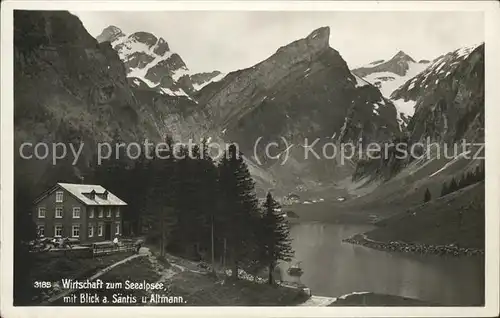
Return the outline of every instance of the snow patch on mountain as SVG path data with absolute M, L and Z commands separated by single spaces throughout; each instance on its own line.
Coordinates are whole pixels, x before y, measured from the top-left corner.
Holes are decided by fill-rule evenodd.
M 200 84 L 193 83 L 193 85 L 194 89 L 198 91 L 200 90 L 207 85 L 214 82 L 218 82 L 223 79 L 226 75 L 227 74 L 221 73 L 218 75 L 217 75 L 210 80 L 208 81 L 206 81 Z
M 408 69 L 403 77 L 392 72 L 378 72 L 372 73 L 364 77 L 365 80 L 371 83 L 375 86 L 378 87 L 382 94 L 384 96 L 389 98 L 393 92 L 406 82 L 424 70 L 428 65 L 419 63 L 409 62 L 408 65 Z M 399 110 L 408 115 L 413 115 L 413 111 L 407 112 L 410 109 L 407 108 Z
M 100 42 L 109 41 L 111 45 L 125 65 L 127 70 L 127 77 L 140 79 L 151 88 L 163 89 L 161 93 L 176 96 L 181 96 L 188 95 L 199 90 L 208 84 L 214 79 L 221 80 L 220 72 L 216 71 L 208 73 L 194 73 L 189 70 L 180 56 L 171 50 L 167 42 L 162 37 L 158 38 L 153 34 L 146 32 L 138 32 L 128 35 L 124 34 L 120 29 L 114 26 L 108 26 L 96 39 Z
M 415 110 L 415 107 L 417 103 L 417 96 L 421 96 L 421 90 L 434 90 L 439 84 L 441 79 L 443 79 L 453 74 L 457 67 L 459 67 L 460 62 L 466 59 L 480 44 L 477 45 L 460 48 L 454 51 L 448 53 L 437 58 L 427 67 L 416 75 L 409 79 L 393 92 L 390 96 L 396 106 L 403 112 L 408 115 L 412 116 Z
M 412 100 L 405 101 L 404 99 L 392 99 L 393 104 L 396 106 L 398 113 L 397 117 L 398 121 L 398 122 L 402 122 L 403 120 L 402 116 L 410 116 L 414 115 L 416 102 Z
M 389 98 L 394 91 L 409 80 L 421 72 L 429 65 L 429 61 L 423 60 L 417 62 L 411 57 L 402 51 L 400 51 L 389 60 L 378 60 L 355 69 L 351 72 L 378 88 L 384 97 Z M 406 124 L 406 118 L 414 114 L 413 106 L 409 103 L 398 101 L 393 102 L 397 109 L 399 126 Z
M 370 85 L 370 83 L 358 76 L 354 75 L 354 76 L 356 80 L 356 86 L 354 87 L 363 87 L 369 85 Z

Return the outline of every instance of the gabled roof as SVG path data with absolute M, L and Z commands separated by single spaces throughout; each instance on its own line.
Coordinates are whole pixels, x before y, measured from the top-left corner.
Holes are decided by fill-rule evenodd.
M 35 202 L 39 201 L 55 190 L 60 187 L 67 191 L 77 199 L 86 205 L 91 206 L 107 205 L 120 206 L 125 206 L 128 204 L 107 190 L 103 187 L 99 185 L 80 184 L 62 183 L 57 183 L 56 186 L 51 189 L 38 198 Z M 89 195 L 93 190 L 96 194 L 92 200 Z M 107 200 L 100 196 L 105 193 L 107 191 Z
M 69 192 L 82 202 L 87 205 L 128 205 L 125 202 L 107 190 L 103 187 L 99 185 L 78 184 L 62 183 L 58 183 L 59 186 L 63 188 Z M 97 192 L 93 200 L 84 194 L 88 194 L 93 191 Z M 107 199 L 100 197 L 99 194 L 103 194 L 107 191 Z

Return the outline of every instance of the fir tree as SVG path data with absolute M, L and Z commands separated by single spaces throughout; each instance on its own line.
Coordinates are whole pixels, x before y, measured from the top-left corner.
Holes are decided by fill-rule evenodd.
M 431 194 L 428 188 L 427 188 L 424 195 L 424 202 L 427 202 L 431 200 Z
M 129 182 L 129 192 L 127 212 L 124 216 L 130 221 L 130 227 L 128 230 L 130 234 L 140 233 L 142 225 L 141 221 L 146 212 L 148 191 L 151 183 L 151 171 L 152 171 L 150 158 L 151 153 L 143 152 L 137 160 L 135 160 L 133 167 L 129 174 L 130 178 L 134 182 Z M 124 232 L 125 230 L 125 223 L 124 225 Z
M 291 246 L 291 242 L 288 225 L 282 214 L 280 205 L 275 201 L 270 193 L 268 193 L 264 205 L 263 203 L 264 214 L 261 220 L 262 226 L 261 242 L 260 247 L 262 251 L 262 261 L 268 266 L 269 274 L 269 284 L 274 284 L 273 271 L 279 260 L 290 261 L 294 254 Z
M 448 193 L 451 193 L 456 191 L 457 189 L 458 191 L 458 186 L 456 182 L 455 178 L 452 178 L 452 181 L 450 182 L 449 191 Z
M 478 180 L 481 173 L 481 168 L 479 165 L 475 167 L 474 174 L 475 180 Z
M 169 238 L 173 237 L 173 232 L 176 228 L 177 221 L 175 213 L 175 206 L 177 202 L 176 197 L 177 193 L 175 190 L 178 185 L 178 181 L 176 177 L 176 162 L 172 152 L 172 148 L 173 140 L 167 137 L 166 140 L 168 147 L 160 149 L 149 164 L 149 168 L 151 169 L 148 189 L 145 200 L 147 213 L 142 217 L 142 222 L 148 230 L 148 238 L 154 241 L 163 238 L 166 232 Z
M 476 168 L 476 172 L 474 178 L 475 181 L 477 182 L 484 181 L 485 179 L 485 163 L 483 159 L 478 166 Z
M 448 194 L 449 192 L 449 190 L 446 182 L 444 182 L 442 188 L 441 192 L 441 196 L 444 196 Z
M 204 225 L 202 234 L 204 239 L 201 242 L 205 244 L 203 247 L 210 251 L 211 253 L 212 262 L 214 262 L 215 256 L 216 231 L 215 224 L 215 212 L 217 208 L 218 194 L 218 172 L 213 160 L 210 156 L 206 138 L 205 140 L 203 138 L 200 150 L 200 157 L 198 161 L 198 175 L 200 183 L 200 190 L 197 203 L 199 211 L 203 214 Z
M 202 241 L 208 241 L 207 230 L 208 221 L 205 214 L 206 208 L 201 203 L 203 195 L 204 189 L 202 182 L 204 177 L 200 156 L 200 148 L 196 145 L 190 148 L 182 147 L 179 152 L 177 167 L 178 181 L 178 200 L 176 206 L 177 217 L 179 222 L 179 230 L 176 236 L 180 245 L 189 247 L 188 252 L 194 247 L 199 245 Z
M 465 176 L 462 176 L 458 182 L 457 186 L 457 190 L 460 189 L 464 188 L 466 185 L 466 181 L 467 181 Z
M 232 262 L 232 274 L 234 278 L 238 278 L 238 270 L 242 263 L 248 260 L 256 252 L 255 237 L 255 228 L 256 220 L 260 217 L 257 200 L 254 188 L 254 183 L 251 177 L 246 164 L 241 153 L 238 153 L 235 145 L 230 145 L 219 166 L 219 180 L 221 199 L 217 217 L 220 224 L 219 228 L 222 232 L 224 238 L 227 242 L 227 253 Z

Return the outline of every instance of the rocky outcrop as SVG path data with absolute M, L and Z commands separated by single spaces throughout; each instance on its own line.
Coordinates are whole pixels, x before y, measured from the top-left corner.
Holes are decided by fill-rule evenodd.
M 177 141 L 207 137 L 222 143 L 236 142 L 246 156 L 250 171 L 260 188 L 278 187 L 287 193 L 299 185 L 315 186 L 318 182 L 331 182 L 351 175 L 354 163 L 341 163 L 324 148 L 342 142 L 350 142 L 362 148 L 367 142 L 387 140 L 400 134 L 394 105 L 380 94 L 377 88 L 351 73 L 338 51 L 329 47 L 329 28 L 319 28 L 306 37 L 279 48 L 272 56 L 252 67 L 230 73 L 226 76 L 217 72 L 189 74 L 181 57 L 171 51 L 164 40 L 146 32 L 138 32 L 126 37 L 117 27 L 109 27 L 98 37 L 102 42 L 98 42 L 89 35 L 76 17 L 66 12 L 23 12 L 16 16 L 15 52 L 16 56 L 16 140 L 23 141 L 28 137 L 34 140 L 84 140 L 90 144 L 118 137 L 125 141 L 158 140 L 168 133 Z M 265 155 L 267 143 L 280 141 L 282 137 L 287 140 L 288 146 L 282 143 L 271 149 L 272 157 Z M 304 143 L 314 144 L 314 150 L 321 158 L 304 151 Z M 186 89 L 194 80 L 198 86 L 213 81 L 198 91 Z M 52 134 L 60 125 L 60 135 Z M 94 154 L 90 149 L 87 158 L 91 158 Z
M 111 42 L 115 41 L 119 38 L 125 36 L 125 35 L 122 31 L 122 30 L 115 26 L 111 25 L 104 29 L 100 35 L 96 37 L 96 39 L 99 43 L 106 42 Z
M 436 60 L 426 70 L 410 80 L 392 94 L 391 98 L 414 102 L 416 111 L 408 127 L 411 133 L 411 140 L 418 141 L 430 137 L 432 141 L 454 142 L 464 137 L 470 141 L 476 140 L 481 141 L 484 137 L 484 44 L 476 47 L 462 48 L 449 53 Z
M 212 72 L 208 72 L 198 73 L 190 75 L 190 79 L 192 83 L 194 88 L 198 91 L 199 90 L 210 83 L 215 81 L 215 82 L 223 78 L 224 76 L 225 75 L 218 71 L 214 71 Z
M 337 51 L 329 47 L 329 28 L 325 27 L 316 30 L 306 37 L 279 48 L 276 53 L 267 59 L 249 68 L 230 73 L 221 81 L 209 85 L 202 89 L 196 97 L 203 109 L 193 117 L 193 122 L 205 122 L 206 126 L 200 126 L 197 134 L 215 136 L 227 142 L 237 142 L 241 149 L 255 164 L 271 174 L 273 179 L 283 184 L 294 185 L 344 177 L 350 173 L 352 168 L 351 164 L 337 165 L 335 159 L 319 160 L 304 154 L 304 143 L 312 144 L 318 138 L 315 149 L 324 159 L 323 146 L 328 143 L 351 142 L 357 144 L 385 140 L 400 133 L 396 119 L 396 110 L 390 101 L 384 98 L 374 86 L 351 74 L 345 62 Z M 265 155 L 265 146 L 272 142 L 279 142 L 278 146 L 273 149 L 273 159 Z M 281 164 L 288 148 L 289 155 L 285 163 Z M 281 136 L 287 140 L 288 146 L 281 142 Z M 260 158 L 252 158 L 256 152 Z M 275 158 L 281 152 L 281 158 Z
M 365 77 L 370 74 L 374 73 L 383 72 L 388 72 L 393 73 L 400 76 L 405 76 L 410 67 L 409 66 L 410 63 L 416 63 L 414 59 L 401 50 L 387 62 L 383 62 L 383 60 L 376 61 L 372 63 L 369 67 L 362 67 L 354 69 L 353 73 L 361 77 Z
M 392 94 L 391 98 L 397 104 L 402 102 L 414 105 L 415 113 L 408 123 L 406 136 L 395 141 L 404 144 L 406 149 L 410 149 L 417 143 L 437 142 L 443 146 L 439 158 L 443 158 L 444 146 L 447 145 L 451 147 L 463 139 L 471 143 L 479 143 L 484 142 L 484 44 L 477 47 L 459 49 L 449 53 L 437 59 L 425 70 L 409 80 Z M 382 175 L 386 179 L 394 176 L 414 161 L 418 155 L 398 157 L 392 148 L 389 152 L 391 156 L 382 160 L 363 161 L 358 163 L 354 177 L 358 179 L 368 176 L 377 178 Z M 426 155 L 422 163 L 432 160 L 437 157 L 437 153 Z M 447 165 L 447 161 L 442 161 L 443 169 L 451 169 L 451 163 Z M 458 152 L 454 162 L 463 159 Z M 470 148 L 471 152 L 475 154 L 476 149 Z
M 150 87 L 155 87 L 157 91 L 166 94 L 173 96 L 190 96 L 207 84 L 214 80 L 220 80 L 220 72 L 216 71 L 209 73 L 192 74 L 179 54 L 172 52 L 167 42 L 162 37 L 158 38 L 154 34 L 147 32 L 136 32 L 127 36 L 118 28 L 114 26 L 109 26 L 103 30 L 101 34 L 95 38 L 100 42 L 110 42 L 112 46 L 118 53 L 120 58 L 126 66 L 127 76 L 133 78 L 137 78 Z
M 403 51 L 400 51 L 388 61 L 380 60 L 373 62 L 366 66 L 354 69 L 352 72 L 368 81 L 381 90 L 382 94 L 386 97 L 389 98 L 393 92 L 406 82 L 409 79 L 415 76 L 422 71 L 428 66 L 429 61 L 421 60 L 418 63 L 411 57 Z M 409 119 L 413 115 L 414 110 L 409 104 L 394 102 L 398 112 L 398 122 L 402 129 L 406 129 Z
M 15 128 L 14 139 L 16 147 L 25 142 L 43 142 L 48 144 L 50 149 L 54 142 L 71 143 L 78 145 L 82 142 L 84 146 L 81 158 L 74 166 L 70 155 L 53 166 L 50 155 L 47 160 L 22 160 L 16 151 L 16 179 L 41 187 L 33 191 L 42 191 L 58 180 L 52 180 L 51 176 L 65 177 L 69 182 L 76 175 L 83 176 L 89 164 L 93 163 L 97 142 L 105 142 L 115 138 L 131 142 L 141 142 L 146 138 L 152 141 L 159 141 L 169 130 L 168 125 L 162 119 L 168 114 L 178 115 L 174 103 L 195 104 L 191 101 L 167 96 L 145 98 L 129 85 L 124 65 L 109 42 L 98 43 L 86 30 L 77 17 L 67 12 L 59 11 L 16 11 L 14 18 L 14 116 Z M 113 28 L 106 34 L 112 37 L 120 34 Z M 42 179 L 46 184 L 38 183 Z

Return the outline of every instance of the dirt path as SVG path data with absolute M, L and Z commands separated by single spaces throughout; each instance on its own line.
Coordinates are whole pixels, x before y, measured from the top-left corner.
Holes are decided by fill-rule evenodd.
M 148 250 L 144 250 L 142 247 L 138 254 L 132 255 L 109 266 L 99 271 L 91 277 L 87 278 L 88 280 L 92 281 L 113 269 L 114 268 L 120 265 L 138 257 L 143 257 L 147 256 L 147 252 L 149 252 Z M 76 289 L 66 289 L 66 290 L 53 296 L 43 303 L 45 304 L 49 304 L 60 299 L 61 298 L 70 294 L 76 291 Z

